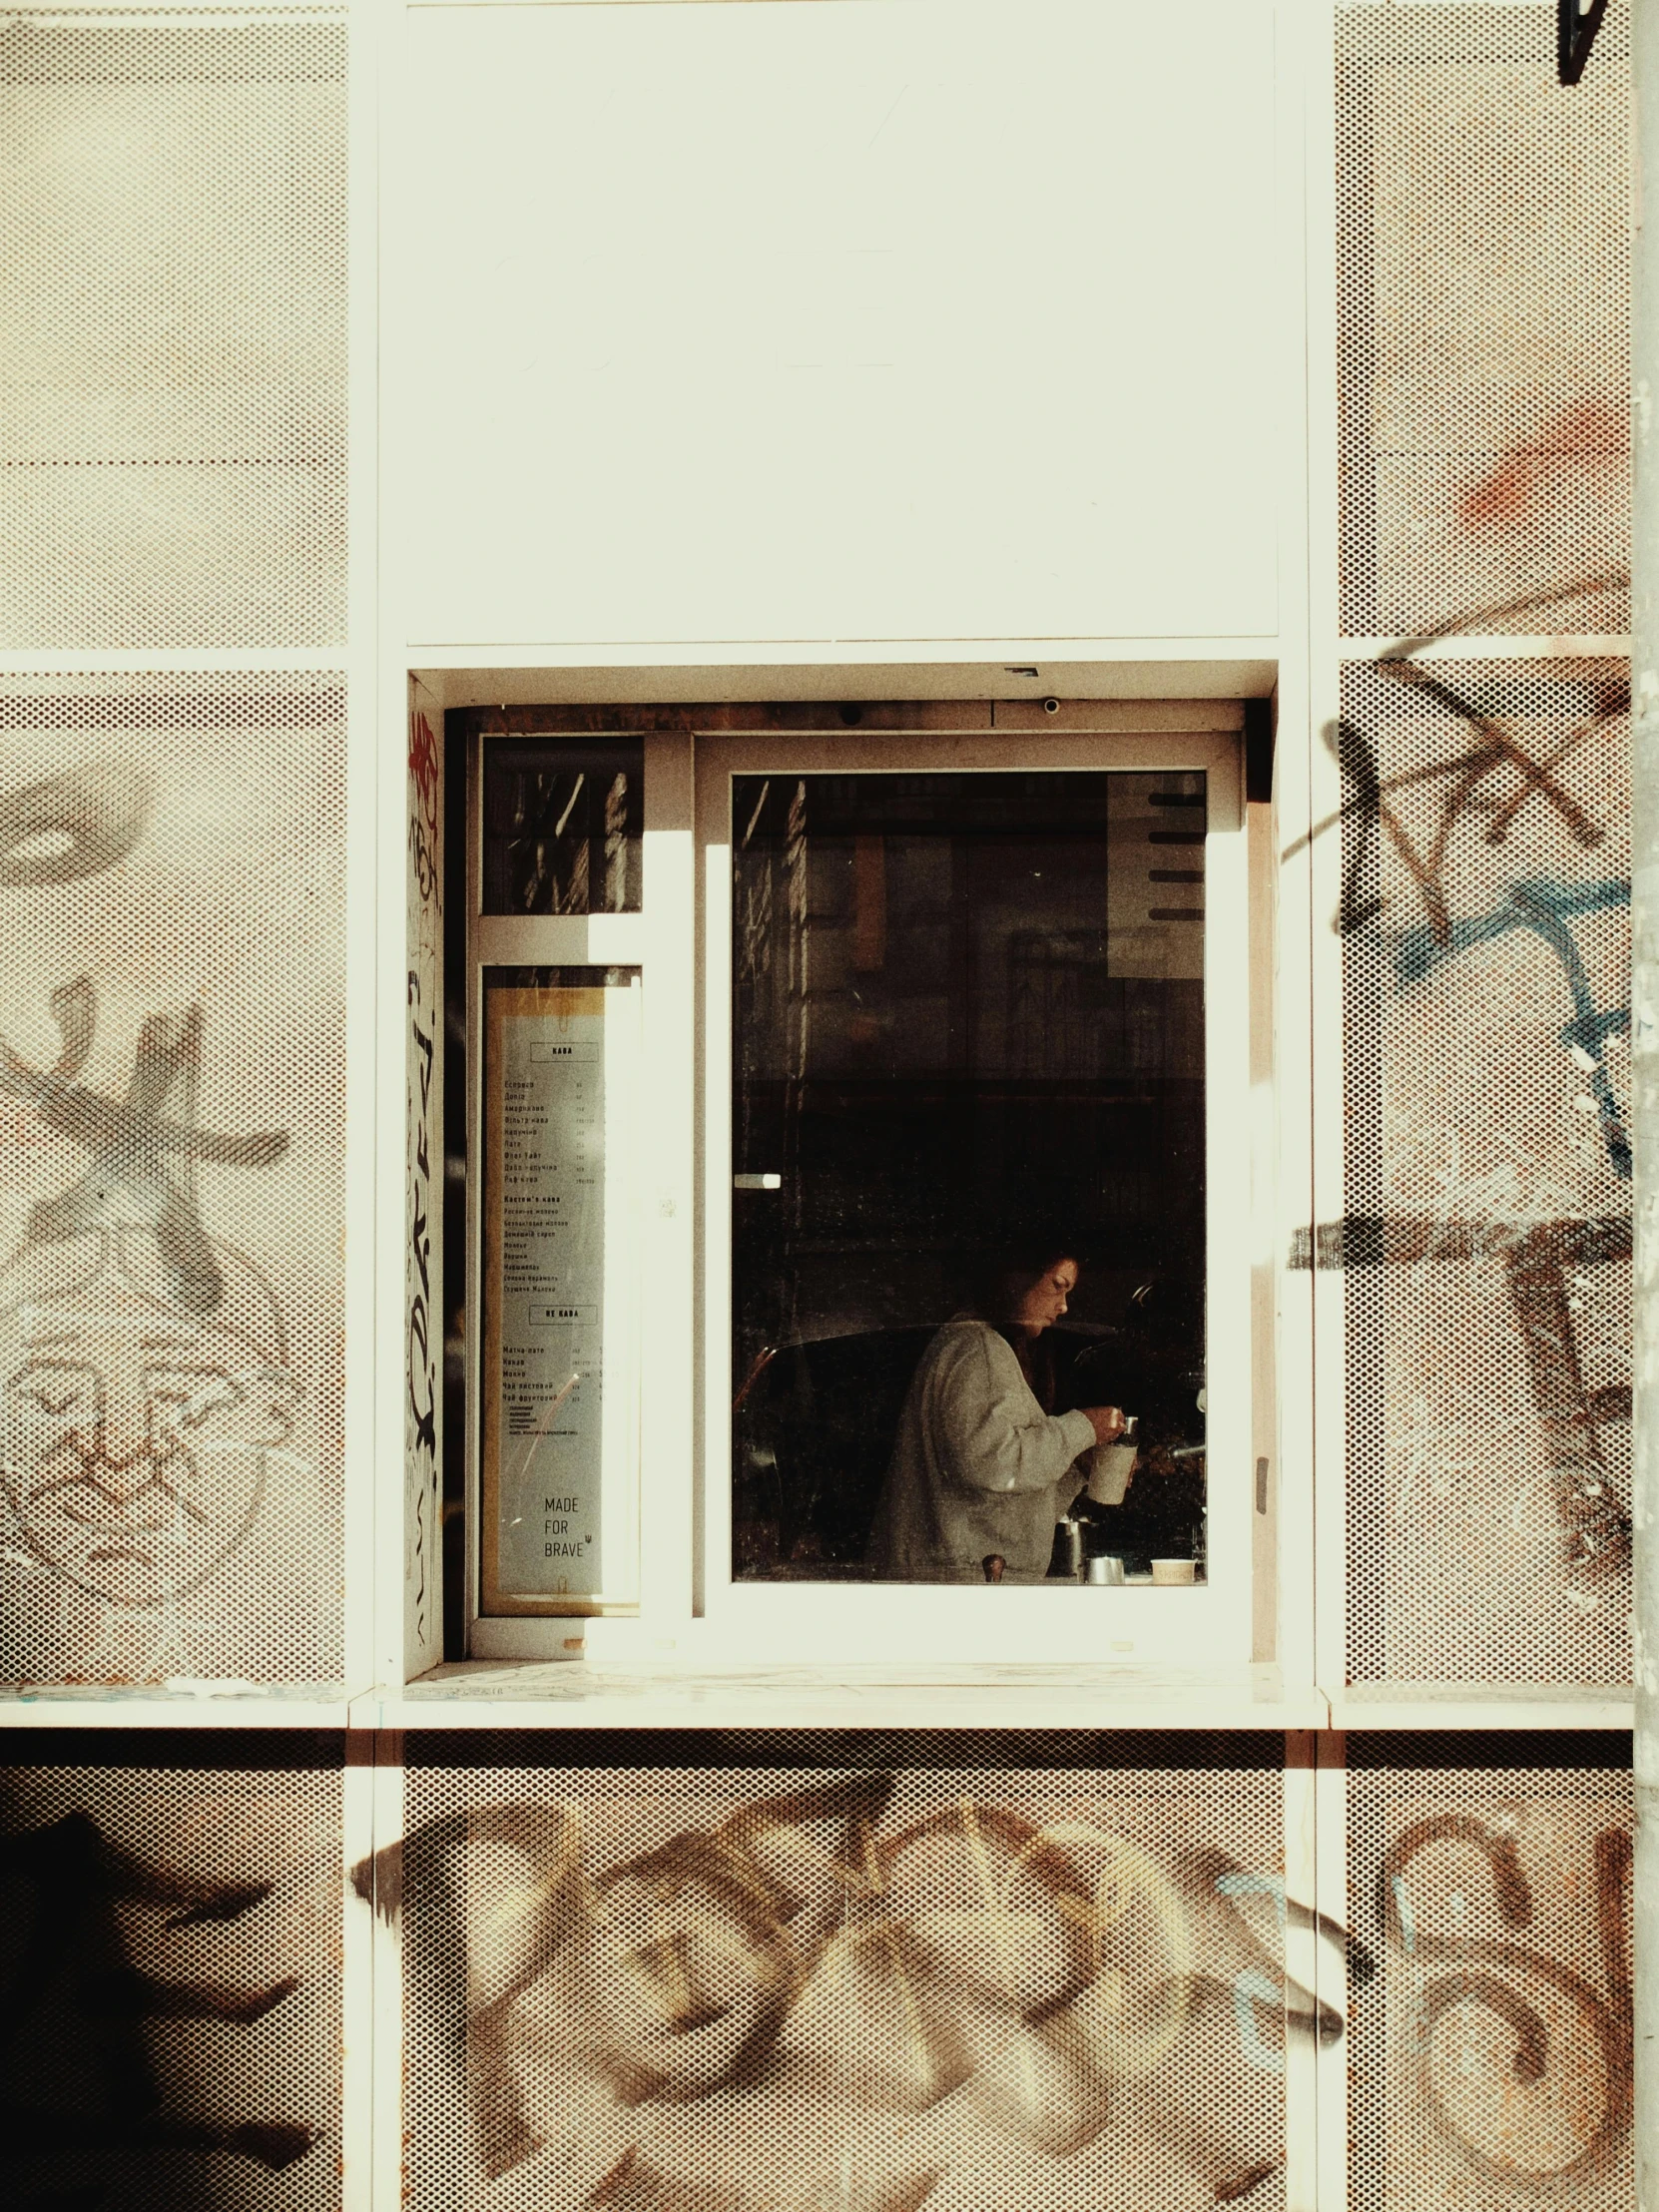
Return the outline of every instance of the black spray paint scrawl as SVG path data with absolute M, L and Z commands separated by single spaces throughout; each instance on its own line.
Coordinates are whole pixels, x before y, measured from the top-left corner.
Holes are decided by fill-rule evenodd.
M 106 1638 L 113 1616 L 166 1615 L 177 1599 L 208 1581 L 243 1541 L 261 1509 L 272 1455 L 287 1443 L 299 1394 L 277 1299 L 256 1263 L 203 1225 L 197 1180 L 199 1163 L 260 1170 L 287 1151 L 286 1133 L 225 1134 L 200 1126 L 204 1025 L 201 1008 L 142 1021 L 124 1094 L 108 1096 L 81 1079 L 97 1035 L 97 999 L 92 979 L 82 974 L 49 994 L 61 1046 L 54 1065 L 37 1067 L 0 1038 L 0 1092 L 25 1103 L 44 1129 L 85 1157 L 83 1173 L 33 1205 L 20 1246 L 0 1267 L 0 1490 L 6 1511 L 7 1562 L 22 1578 L 45 1578 L 101 1607 Z M 127 781 L 90 770 L 0 801 L 0 882 L 20 888 L 114 866 L 139 839 L 147 794 Z M 165 1632 L 154 1645 L 149 1671 L 187 1656 Z

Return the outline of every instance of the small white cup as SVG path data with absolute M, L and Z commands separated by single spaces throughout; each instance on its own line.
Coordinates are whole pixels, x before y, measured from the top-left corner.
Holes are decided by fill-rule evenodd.
M 1084 1457 L 1088 1472 L 1086 1494 L 1093 1503 L 1104 1505 L 1117 1505 L 1123 1501 L 1139 1448 L 1134 1442 L 1117 1441 L 1112 1443 L 1094 1445 Z
M 1157 1586 L 1194 1586 L 1196 1581 L 1195 1562 L 1190 1558 L 1154 1558 L 1151 1563 L 1153 1584 Z

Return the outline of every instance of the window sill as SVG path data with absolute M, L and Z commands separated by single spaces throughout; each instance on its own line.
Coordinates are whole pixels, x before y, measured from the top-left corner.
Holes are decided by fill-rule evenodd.
M 1356 1685 L 1326 1691 L 1333 1728 L 1351 1731 L 1407 1730 L 1631 1730 L 1634 1722 L 1632 1690 L 1609 1686 L 1405 1682 Z
M 118 1728 L 123 1729 L 312 1729 L 342 1731 L 351 1725 L 351 1693 L 340 1683 L 260 1685 L 236 1680 L 113 1685 L 29 1686 L 0 1690 L 0 1729 Z
M 576 1661 L 470 1661 L 441 1666 L 400 1691 L 387 1689 L 354 1702 L 353 1726 L 399 1728 L 515 1727 L 572 1729 L 711 1728 L 1144 1729 L 1273 1730 L 1327 1727 L 1327 1701 L 1309 1686 L 1287 1689 L 1280 1668 L 1188 1669 L 1160 1665 L 1006 1663 L 709 1667 L 613 1666 Z

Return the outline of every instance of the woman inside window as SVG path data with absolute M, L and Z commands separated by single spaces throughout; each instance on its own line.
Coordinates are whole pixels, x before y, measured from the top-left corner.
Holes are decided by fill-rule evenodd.
M 1116 1406 L 1090 1406 L 1052 1415 L 1052 1374 L 1038 1340 L 1065 1313 L 1080 1270 L 1073 1246 L 1053 1238 L 1004 1248 L 987 1271 L 973 1309 L 955 1317 L 932 1338 L 911 1381 L 872 1528 L 867 1563 L 883 1579 L 931 1582 L 1039 1582 L 1046 1576 L 1057 1521 L 1084 1483 L 1075 1461 L 1095 1444 L 1112 1442 L 1124 1431 L 1124 1415 Z

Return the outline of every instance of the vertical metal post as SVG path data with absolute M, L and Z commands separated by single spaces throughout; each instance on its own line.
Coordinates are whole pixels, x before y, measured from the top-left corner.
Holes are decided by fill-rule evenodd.
M 1637 2212 L 1659 2212 L 1659 439 L 1652 416 L 1659 393 L 1659 0 L 1631 0 L 1636 143 L 1632 394 L 1634 473 L 1632 567 L 1632 863 L 1631 1136 L 1635 1162 L 1633 1522 L 1634 1526 L 1633 1639 L 1635 1706 L 1634 1762 L 1637 1821 L 1632 1911 L 1634 1985 L 1634 2136 Z

